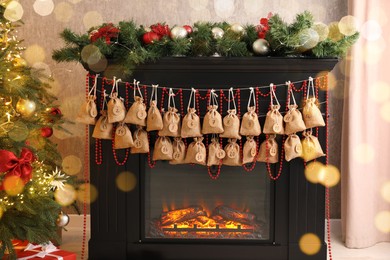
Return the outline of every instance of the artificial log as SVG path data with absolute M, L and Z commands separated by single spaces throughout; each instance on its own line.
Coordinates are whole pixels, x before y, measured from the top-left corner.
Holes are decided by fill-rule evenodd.
M 207 216 L 207 214 L 203 209 L 201 206 L 192 206 L 194 207 L 190 207 L 182 209 L 175 210 L 164 212 L 161 214 L 160 221 L 162 226 L 165 226 L 193 219 L 199 216 Z
M 252 224 L 255 220 L 255 215 L 247 212 L 243 212 L 223 205 L 216 207 L 213 212 L 213 215 L 222 217 L 223 219 L 228 220 L 234 221 L 245 224 Z

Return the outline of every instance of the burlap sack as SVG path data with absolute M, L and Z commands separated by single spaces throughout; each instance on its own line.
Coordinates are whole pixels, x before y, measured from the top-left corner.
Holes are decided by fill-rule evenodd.
M 257 146 L 256 141 L 255 141 L 253 136 L 248 136 L 246 141 L 243 147 L 243 159 L 242 163 L 244 164 L 251 163 L 255 161 L 256 161 L 257 151 Z
M 208 147 L 208 151 L 207 166 L 219 165 L 222 164 L 222 161 L 226 154 L 221 145 L 219 142 L 218 138 L 213 138 L 212 137 L 211 142 Z
M 180 115 L 175 107 L 169 107 L 167 112 L 164 113 L 163 120 L 163 129 L 158 132 L 159 136 L 179 137 L 181 133 Z
M 150 106 L 147 115 L 147 129 L 148 133 L 149 131 L 162 130 L 163 128 L 163 123 L 162 116 L 157 106 L 156 101 L 153 100 L 150 102 Z
M 134 131 L 133 135 L 133 139 L 134 145 L 131 149 L 131 153 L 133 154 L 142 153 L 148 153 L 149 151 L 149 144 L 148 135 L 146 131 L 140 126 L 139 125 L 135 131 Z
M 283 118 L 279 111 L 280 107 L 280 105 L 273 105 L 272 107 L 271 105 L 271 110 L 267 113 L 264 125 L 263 132 L 263 133 L 268 134 L 282 134 L 284 133 L 283 122 Z
M 210 105 L 209 107 L 208 105 L 208 111 L 205 116 L 203 121 L 202 130 L 202 134 L 220 134 L 224 132 L 223 124 L 222 122 L 222 118 L 220 114 L 217 110 L 219 106 L 214 105 Z
M 285 156 L 285 160 L 287 161 L 291 161 L 291 160 L 302 156 L 302 146 L 301 141 L 298 135 L 294 134 L 290 134 L 286 139 L 284 143 Z
M 117 126 L 115 131 L 114 142 L 114 149 L 123 149 L 133 147 L 134 145 L 131 131 L 130 130 L 127 125 L 123 122 L 120 122 Z
M 285 115 L 283 119 L 285 123 L 285 125 L 284 134 L 289 135 L 297 132 L 304 131 L 306 128 L 305 124 L 303 120 L 301 112 L 298 110 L 298 106 L 296 105 L 289 105 L 289 109 L 287 113 Z
M 224 149 L 226 155 L 223 159 L 223 165 L 234 166 L 241 166 L 242 164 L 240 150 L 240 146 L 235 142 L 238 140 L 234 139 L 229 139 L 227 144 Z
M 124 105 L 122 100 L 118 97 L 118 93 L 115 92 L 110 95 L 110 100 L 107 105 L 107 107 L 108 121 L 111 123 L 119 122 L 123 121 L 126 115 L 126 109 Z
M 268 138 L 261 143 L 259 150 L 257 161 L 261 162 L 276 163 L 279 161 L 278 145 L 275 139 L 276 135 L 270 135 Z
M 203 165 L 206 165 L 206 150 L 205 146 L 202 141 L 204 137 L 198 137 L 193 139 L 195 140 L 188 146 L 185 161 L 187 163 L 191 163 Z
M 99 139 L 107 139 L 111 140 L 113 136 L 112 133 L 113 128 L 113 124 L 108 122 L 107 113 L 104 109 L 102 112 L 101 110 L 101 115 L 97 121 L 94 128 L 93 132 L 92 137 Z
M 181 129 L 181 136 L 182 138 L 195 137 L 200 137 L 202 136 L 201 129 L 200 119 L 196 112 L 195 108 L 188 108 L 188 113 L 184 116 Z
M 143 97 L 136 96 L 134 97 L 135 101 L 131 106 L 127 113 L 125 118 L 123 122 L 133 124 L 135 125 L 146 126 L 146 119 L 147 117 L 146 106 L 143 101 Z
M 324 154 L 318 139 L 317 137 L 313 136 L 311 131 L 302 132 L 304 137 L 302 141 L 302 158 L 306 161 L 310 161 L 315 159 L 327 155 L 325 154 Z
M 227 111 L 228 113 L 223 119 L 223 126 L 224 132 L 220 134 L 220 137 L 224 138 L 241 139 L 240 130 L 240 121 L 237 115 L 236 114 L 236 109 L 231 109 Z
M 172 143 L 169 137 L 161 136 L 159 136 L 156 141 L 153 152 L 153 161 L 162 160 L 172 160 L 173 156 L 173 150 Z
M 175 137 L 173 143 L 173 151 L 172 160 L 169 161 L 169 164 L 173 164 L 174 165 L 179 164 L 183 164 L 185 163 L 186 149 L 185 143 L 183 141 L 180 137 Z
M 95 101 L 97 97 L 93 95 L 89 95 L 87 99 L 81 106 L 78 114 L 76 118 L 76 121 L 80 123 L 92 125 L 95 125 L 96 121 L 96 117 L 98 113 L 97 108 Z
M 261 133 L 261 128 L 258 116 L 255 111 L 256 111 L 256 106 L 251 106 L 253 107 L 248 107 L 248 110 L 243 116 L 240 130 L 240 134 L 244 136 L 259 136 Z
M 303 118 L 306 128 L 311 128 L 325 126 L 325 123 L 322 115 L 320 110 L 316 104 L 317 100 L 315 97 L 310 97 L 312 98 L 307 98 L 305 101 L 305 106 L 304 104 L 302 115 L 303 113 Z

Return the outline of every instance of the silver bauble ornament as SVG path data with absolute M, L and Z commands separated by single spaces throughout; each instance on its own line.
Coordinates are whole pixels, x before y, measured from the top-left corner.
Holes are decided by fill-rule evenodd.
M 299 40 L 300 46 L 299 50 L 303 52 L 309 50 L 313 48 L 318 44 L 319 40 L 319 35 L 316 30 L 315 30 L 311 28 L 307 28 L 302 30 L 299 32 Z
M 232 31 L 238 34 L 239 34 L 243 35 L 245 32 L 245 30 L 243 26 L 237 23 L 233 24 L 232 24 L 230 28 Z
M 16 105 L 16 111 L 20 114 L 25 117 L 28 117 L 35 113 L 36 108 L 36 106 L 35 102 L 27 99 L 19 99 L 19 100 Z
M 257 40 L 253 42 L 252 47 L 255 54 L 262 55 L 266 55 L 268 54 L 270 50 L 270 46 L 267 40 L 263 39 L 257 39 Z
M 183 27 L 179 26 L 175 26 L 175 27 L 171 29 L 171 38 L 174 39 L 182 39 L 186 37 L 187 37 L 188 33 L 188 31 Z
M 219 39 L 223 37 L 224 36 L 224 32 L 223 29 L 222 29 L 218 27 L 213 27 L 211 31 L 212 31 L 213 38 L 215 39 Z
M 70 220 L 69 216 L 65 213 L 61 211 L 57 218 L 56 223 L 58 227 L 63 227 L 67 226 Z

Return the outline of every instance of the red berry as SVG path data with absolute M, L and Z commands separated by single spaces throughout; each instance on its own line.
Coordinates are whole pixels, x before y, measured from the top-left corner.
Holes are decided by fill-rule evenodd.
M 53 132 L 53 129 L 50 127 L 42 127 L 41 130 L 41 136 L 44 137 L 48 138 L 48 137 L 52 136 Z
M 193 31 L 192 27 L 189 25 L 184 25 L 183 28 L 185 28 L 188 34 L 191 34 Z
M 159 40 L 160 38 L 158 34 L 154 32 L 146 32 L 143 36 L 143 42 L 146 44 L 150 44 L 154 42 Z

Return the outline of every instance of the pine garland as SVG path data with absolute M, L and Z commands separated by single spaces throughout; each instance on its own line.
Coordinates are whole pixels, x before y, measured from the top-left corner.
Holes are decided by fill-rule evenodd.
M 233 31 L 230 24 L 226 22 L 215 23 L 207 22 L 196 22 L 192 27 L 193 31 L 187 38 L 173 39 L 168 35 L 164 35 L 158 40 L 150 44 L 144 42 L 142 38 L 145 33 L 149 32 L 151 28 L 139 26 L 133 21 L 123 21 L 114 27 L 119 29 L 119 35 L 111 39 L 112 43 L 108 43 L 104 37 L 92 42 L 89 37 L 102 28 L 109 24 L 105 24 L 91 29 L 86 34 L 78 35 L 66 28 L 61 34 L 66 46 L 53 52 L 53 59 L 59 62 L 67 62 L 72 61 L 81 62 L 86 69 L 90 70 L 88 64 L 82 60 L 81 53 L 84 47 L 92 45 L 98 47 L 101 55 L 108 59 L 111 64 L 115 64 L 122 67 L 126 74 L 130 75 L 137 65 L 157 60 L 163 57 L 175 56 L 208 57 L 216 54 L 227 57 L 238 57 L 257 56 L 253 49 L 252 45 L 258 38 L 258 29 L 260 25 L 245 25 L 243 34 Z M 269 28 L 265 36 L 270 45 L 268 56 L 286 57 L 291 56 L 297 57 L 334 58 L 342 58 L 359 37 L 358 31 L 352 36 L 341 35 L 340 41 L 333 41 L 328 38 L 317 44 L 313 49 L 303 50 L 300 35 L 304 29 L 312 28 L 314 21 L 313 16 L 308 10 L 296 15 L 295 21 L 288 25 L 277 13 L 268 19 Z M 223 38 L 215 38 L 211 30 L 216 27 L 223 29 L 224 33 Z

